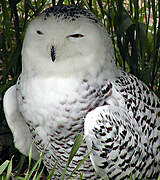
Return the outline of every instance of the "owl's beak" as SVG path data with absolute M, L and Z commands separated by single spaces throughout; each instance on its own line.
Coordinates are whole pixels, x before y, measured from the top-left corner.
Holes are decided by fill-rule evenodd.
M 51 58 L 53 62 L 54 62 L 56 58 L 55 49 L 53 45 L 51 48 Z

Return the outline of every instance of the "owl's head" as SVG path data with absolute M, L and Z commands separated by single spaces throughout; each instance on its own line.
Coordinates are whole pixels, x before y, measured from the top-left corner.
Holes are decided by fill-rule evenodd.
M 22 54 L 22 59 L 23 71 L 25 72 L 44 75 L 69 75 L 73 73 L 93 73 L 101 71 L 105 66 L 112 71 L 112 67 L 114 66 L 114 55 L 111 41 L 105 28 L 95 16 L 89 11 L 80 7 L 72 5 L 69 6 L 63 5 L 59 6 L 55 6 L 47 9 L 38 16 L 29 24 L 25 37 L 23 45 Z

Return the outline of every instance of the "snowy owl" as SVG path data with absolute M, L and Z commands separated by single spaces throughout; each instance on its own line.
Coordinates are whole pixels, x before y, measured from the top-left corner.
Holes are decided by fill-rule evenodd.
M 59 159 L 53 179 L 59 179 L 65 166 L 75 138 L 78 133 L 84 134 L 85 139 L 69 167 L 66 174 L 66 177 L 70 174 L 83 157 L 91 150 L 90 156 L 79 169 L 77 173 L 82 171 L 84 179 L 96 179 L 99 177 L 116 180 L 123 179 L 129 179 L 131 171 L 134 179 L 156 179 L 160 171 L 160 102 L 156 95 L 142 82 L 132 75 L 122 71 L 116 67 L 114 53 L 111 40 L 108 35 L 105 28 L 91 12 L 75 5 L 62 5 L 49 8 L 44 11 L 30 23 L 26 32 L 22 50 L 22 72 L 17 81 L 17 84 L 9 88 L 5 94 L 4 99 L 4 110 L 8 124 L 13 134 L 15 146 L 24 154 L 28 155 L 30 147 L 33 142 L 33 158 L 37 159 L 40 151 L 44 150 L 43 161 L 49 172 L 57 159 Z

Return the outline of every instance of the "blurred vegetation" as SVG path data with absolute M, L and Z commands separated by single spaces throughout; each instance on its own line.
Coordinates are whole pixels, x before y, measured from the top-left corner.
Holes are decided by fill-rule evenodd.
M 128 0 L 58 0 L 60 1 L 53 0 L 0 0 L 0 125 L 0 164 L 14 155 L 13 162 L 14 160 L 14 168 L 20 170 L 23 163 L 25 161 L 23 157 L 19 158 L 20 154 L 14 147 L 11 133 L 6 123 L 2 106 L 2 98 L 4 93 L 11 85 L 15 83 L 21 71 L 21 52 L 22 44 L 27 24 L 44 9 L 52 5 L 59 4 L 78 4 L 85 7 L 90 10 L 103 22 L 111 37 L 114 45 L 116 60 L 117 65 L 126 71 L 133 74 L 143 81 L 160 97 L 160 20 L 160 4 L 159 0 L 136 0 L 134 1 Z

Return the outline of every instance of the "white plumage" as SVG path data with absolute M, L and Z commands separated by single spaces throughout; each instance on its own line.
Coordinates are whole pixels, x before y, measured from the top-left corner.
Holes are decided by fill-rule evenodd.
M 160 165 L 160 102 L 154 93 L 150 91 L 146 85 L 133 76 L 121 71 L 115 66 L 114 59 L 114 54 L 111 41 L 104 27 L 96 18 L 93 14 L 86 10 L 73 5 L 69 6 L 62 5 L 47 9 L 30 23 L 25 36 L 22 52 L 22 72 L 18 79 L 17 84 L 9 89 L 4 96 L 4 109 L 8 124 L 13 134 L 15 145 L 23 154 L 27 155 L 33 141 L 33 158 L 37 159 L 40 151 L 45 149 L 43 160 L 46 167 L 50 170 L 57 159 L 60 158 L 53 178 L 58 179 L 65 165 L 75 138 L 78 133 L 84 133 L 86 141 L 81 146 L 68 169 L 66 174 L 69 174 L 89 150 L 92 150 L 90 158 L 80 167 L 79 172 L 83 172 L 84 179 L 97 179 L 98 176 L 108 179 L 129 179 L 131 170 L 134 178 L 154 179 L 158 176 Z

